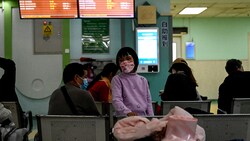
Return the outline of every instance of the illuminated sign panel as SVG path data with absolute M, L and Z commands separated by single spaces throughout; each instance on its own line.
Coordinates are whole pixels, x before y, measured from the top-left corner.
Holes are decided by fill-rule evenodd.
M 19 3 L 20 15 L 22 19 L 28 18 L 26 19 L 39 18 L 78 18 L 77 1 L 78 0 L 19 0 Z
M 159 29 L 156 27 L 140 27 L 136 28 L 136 49 L 138 56 L 139 60 L 139 64 L 137 72 L 142 72 L 140 73 L 147 72 L 159 72 L 159 65 L 160 67 L 159 58 Z
M 134 0 L 78 0 L 79 4 L 79 8 L 80 18 L 134 18 Z

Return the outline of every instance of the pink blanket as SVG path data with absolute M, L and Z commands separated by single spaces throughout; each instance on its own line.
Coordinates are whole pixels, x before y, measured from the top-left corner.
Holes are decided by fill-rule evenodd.
M 171 109 L 171 110 L 167 115 L 160 119 L 154 118 L 151 119 L 153 120 L 148 120 L 147 118 L 139 116 L 133 116 L 124 118 L 120 120 L 114 125 L 113 132 L 114 136 L 119 140 L 117 141 L 131 141 L 145 137 L 150 136 L 152 136 L 155 140 L 156 141 L 205 141 L 205 132 L 203 128 L 198 125 L 197 124 L 197 119 L 183 109 L 177 106 L 175 108 Z

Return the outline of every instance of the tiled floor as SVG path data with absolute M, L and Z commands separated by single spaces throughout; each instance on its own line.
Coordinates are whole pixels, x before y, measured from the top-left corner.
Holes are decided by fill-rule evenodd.
M 36 128 L 35 130 L 31 131 L 33 132 L 29 134 L 29 141 L 34 141 L 34 137 L 37 132 Z
M 212 100 L 210 110 L 211 113 L 217 114 L 217 109 L 218 107 L 217 100 Z

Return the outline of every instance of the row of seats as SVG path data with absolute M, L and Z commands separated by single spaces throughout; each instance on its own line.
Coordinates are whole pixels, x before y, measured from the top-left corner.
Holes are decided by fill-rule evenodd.
M 170 110 L 176 106 L 178 106 L 184 109 L 189 107 L 190 108 L 198 109 L 205 112 L 210 113 L 211 104 L 211 100 L 207 100 L 203 101 L 161 101 L 161 110 L 159 115 L 166 115 Z M 250 98 L 234 98 L 232 102 L 232 113 L 235 114 L 250 114 Z M 108 103 L 96 102 L 97 107 L 99 111 L 102 115 L 112 115 L 114 112 L 114 110 L 111 103 Z M 155 115 L 157 115 L 157 102 L 152 102 L 153 110 L 154 108 Z
M 162 101 L 161 104 L 161 114 L 165 115 L 166 114 L 175 106 L 178 106 L 184 109 L 188 107 L 189 107 L 201 110 L 209 113 L 210 111 L 211 104 L 211 100 L 207 100 L 203 101 Z M 250 114 L 250 98 L 233 98 L 232 102 L 231 113 L 236 114 Z
M 114 110 L 111 103 L 105 103 L 97 102 L 96 104 L 100 112 L 103 116 L 99 117 L 95 116 L 66 116 L 36 115 L 38 131 L 42 138 L 47 141 L 53 140 L 60 140 L 64 137 L 64 140 L 78 140 L 75 138 L 90 140 L 95 140 L 97 141 L 102 140 L 109 141 L 110 139 L 109 133 L 111 129 L 114 125 L 116 121 L 123 117 L 113 117 Z M 207 141 L 218 140 L 226 140 L 239 139 L 250 140 L 250 131 L 248 134 L 248 130 L 250 125 L 250 114 L 243 114 L 211 115 L 200 115 L 194 115 L 198 120 L 198 124 L 204 128 L 206 132 L 207 137 Z M 211 100 L 205 101 L 162 101 L 161 104 L 162 109 L 161 114 L 153 117 L 159 118 L 168 113 L 174 106 L 178 106 L 183 108 L 188 107 L 196 108 L 205 111 L 210 111 Z M 232 110 L 239 113 L 250 113 L 250 99 L 242 99 L 238 98 L 233 100 L 233 105 Z M 10 102 L 6 103 L 2 103 L 11 110 L 14 116 L 14 121 L 18 126 L 19 120 L 15 111 L 15 102 Z M 156 102 L 152 102 L 154 108 L 157 103 Z M 215 132 L 217 131 L 223 131 L 221 132 Z
M 234 98 L 232 102 L 232 106 L 231 109 L 233 114 L 246 114 L 250 113 L 250 98 Z
M 38 131 L 41 136 L 43 141 L 49 141 L 62 140 L 66 141 L 79 140 L 94 141 L 92 140 L 99 141 L 111 141 L 109 134 L 110 130 L 110 126 L 109 119 L 107 116 L 100 117 L 96 116 L 74 116 L 42 115 L 37 115 Z M 238 140 L 245 141 L 250 140 L 250 115 L 243 115 L 245 114 L 237 115 L 226 115 L 194 115 L 198 120 L 198 125 L 204 128 L 206 135 L 206 141 L 223 141 Z M 115 122 L 116 121 L 123 117 L 115 118 Z M 161 118 L 163 116 L 153 116 L 157 118 Z M 152 116 L 147 118 L 153 118 Z
M 184 109 L 188 107 L 199 109 L 208 112 L 210 112 L 211 102 L 211 100 L 208 100 L 204 101 L 162 101 L 161 104 L 161 111 L 160 115 L 166 115 L 170 110 L 171 109 L 175 107 L 173 106 L 178 106 Z M 232 113 L 237 114 L 245 114 L 250 113 L 250 98 L 234 98 L 232 102 Z M 4 106 L 8 109 L 12 111 L 13 120 L 17 127 L 20 127 L 21 117 L 16 113 L 19 113 L 19 110 L 16 102 L 2 102 Z M 99 111 L 102 115 L 106 115 L 109 116 L 113 115 L 114 111 L 114 109 L 111 103 L 108 103 L 96 102 L 97 107 Z M 152 102 L 153 108 L 156 114 L 157 109 L 156 108 L 157 102 Z M 32 119 L 32 116 L 29 114 L 32 114 L 31 111 L 26 112 L 28 119 Z M 112 119 L 110 119 L 111 121 L 112 124 Z

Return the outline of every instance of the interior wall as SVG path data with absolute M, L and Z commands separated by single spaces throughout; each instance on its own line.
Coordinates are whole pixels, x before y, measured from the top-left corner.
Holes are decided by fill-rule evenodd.
M 182 35 L 182 57 L 185 58 L 185 53 L 186 51 L 185 47 L 185 43 L 192 40 L 195 44 L 195 60 L 187 60 L 194 73 L 194 74 L 199 86 L 198 89 L 201 95 L 206 96 L 211 99 L 217 99 L 219 86 L 223 81 L 227 74 L 224 68 L 227 60 L 233 58 L 242 60 L 245 70 L 249 70 L 249 40 L 248 42 L 250 27 L 249 23 L 250 19 L 248 18 L 174 18 L 173 23 L 173 27 L 187 27 L 189 33 Z
M 34 20 L 21 20 L 19 17 L 19 12 L 18 8 L 12 8 L 12 33 L 13 31 L 12 40 L 12 58 L 16 64 L 16 86 L 18 93 L 19 100 L 23 109 L 26 111 L 31 110 L 34 115 L 39 114 L 47 114 L 48 106 L 48 98 L 56 88 L 60 86 L 62 79 L 62 54 L 34 54 L 34 28 L 38 28 L 43 29 L 43 25 L 38 26 L 34 26 Z M 41 40 L 44 39 L 40 36 Z
M 243 59 L 248 59 L 248 34 L 250 31 L 250 18 L 174 18 L 173 23 L 173 27 L 188 27 L 188 33 L 185 35 L 183 35 L 183 52 L 182 56 L 185 57 L 185 42 L 189 41 L 193 41 L 195 44 L 195 54 L 196 52 L 195 59 L 198 60 L 226 60 L 232 58 Z
M 199 85 L 197 89 L 202 96 L 206 96 L 211 99 L 217 99 L 218 97 L 218 90 L 220 85 L 224 80 L 227 75 L 226 71 L 225 70 L 225 65 L 227 60 L 187 60 L 187 61 L 189 65 L 192 69 L 194 76 L 195 77 L 198 84 Z M 247 60 L 242 60 L 243 66 L 245 68 L 249 68 Z

